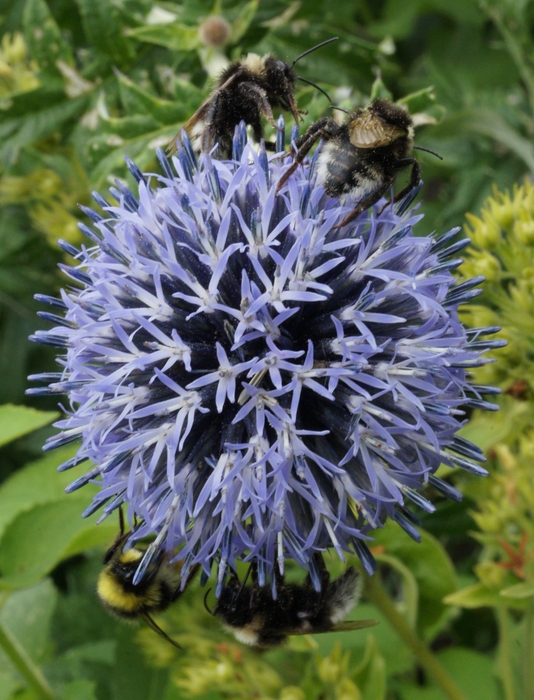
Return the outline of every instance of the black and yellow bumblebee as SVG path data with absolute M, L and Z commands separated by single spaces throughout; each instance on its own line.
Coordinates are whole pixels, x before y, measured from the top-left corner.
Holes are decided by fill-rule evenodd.
M 354 568 L 350 567 L 332 582 L 321 557 L 318 557 L 321 585 L 321 591 L 314 590 L 309 574 L 303 584 L 286 583 L 283 576 L 276 574 L 276 600 L 269 586 L 260 587 L 255 579 L 254 566 L 252 586 L 239 581 L 236 575 L 232 575 L 224 587 L 211 614 L 220 618 L 224 628 L 233 634 L 239 642 L 261 649 L 274 648 L 284 643 L 288 636 L 362 629 L 377 624 L 374 620 L 345 621 L 348 615 L 359 599 L 361 591 L 361 579 Z
M 293 69 L 296 63 L 307 54 L 337 39 L 336 37 L 319 44 L 299 55 L 292 63 L 288 64 L 271 54 L 261 56 L 251 53 L 230 64 L 219 76 L 209 97 L 182 127 L 192 139 L 199 138 L 198 147 L 201 152 L 210 152 L 218 143 L 218 155 L 222 157 L 231 155 L 235 127 L 242 121 L 251 126 L 255 141 L 259 143 L 263 136 L 262 116 L 270 123 L 273 128 L 277 129 L 272 110 L 277 107 L 290 112 L 298 125 L 300 114 L 306 113 L 298 109 L 295 98 L 295 82 L 299 80 L 314 86 L 328 97 L 324 91 L 312 82 L 297 75 Z M 167 152 L 172 155 L 176 150 L 177 135 L 168 146 Z
M 122 512 L 120 512 L 121 522 L 121 532 L 104 556 L 104 567 L 97 582 L 97 593 L 105 608 L 117 616 L 129 620 L 143 619 L 149 627 L 176 647 L 182 648 L 164 632 L 152 618 L 152 614 L 164 611 L 182 595 L 181 562 L 171 563 L 168 554 L 162 551 L 156 553 L 150 561 L 140 581 L 134 584 L 134 578 L 147 551 L 137 547 L 125 548 L 131 533 L 125 532 Z M 187 584 L 192 580 L 199 567 L 194 565 L 190 572 Z
M 316 142 L 323 138 L 325 143 L 319 155 L 317 163 L 317 183 L 323 185 L 327 195 L 338 198 L 348 196 L 356 198 L 357 204 L 338 226 L 344 226 L 374 204 L 393 186 L 400 171 L 411 166 L 410 180 L 406 187 L 396 194 L 393 201 L 398 201 L 419 185 L 421 181 L 421 170 L 419 162 L 410 154 L 413 148 L 429 151 L 413 144 L 413 121 L 406 108 L 385 99 L 377 98 L 367 108 L 354 110 L 344 124 L 339 125 L 330 117 L 323 118 L 312 124 L 305 134 L 294 141 L 297 151 L 292 164 L 280 179 L 277 187 L 279 191 Z

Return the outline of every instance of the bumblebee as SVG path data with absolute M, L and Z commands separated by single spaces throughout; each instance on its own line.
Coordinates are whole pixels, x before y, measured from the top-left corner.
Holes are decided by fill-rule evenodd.
M 155 555 L 150 561 L 141 580 L 134 584 L 134 577 L 147 551 L 136 547 L 125 549 L 130 532 L 125 533 L 121 513 L 121 532 L 104 557 L 104 567 L 97 582 L 97 593 L 105 608 L 119 617 L 130 620 L 143 619 L 149 627 L 177 648 L 182 648 L 164 632 L 153 619 L 151 615 L 165 610 L 182 595 L 181 585 L 180 563 L 171 563 L 167 555 L 162 552 Z M 187 584 L 191 581 L 199 567 L 192 568 Z
M 182 127 L 192 138 L 199 137 L 199 149 L 204 152 L 210 152 L 217 143 L 220 156 L 230 155 L 235 127 L 242 121 L 251 126 L 255 140 L 259 143 L 263 136 L 262 115 L 277 130 L 272 108 L 281 108 L 290 112 L 298 125 L 299 115 L 305 113 L 297 108 L 295 97 L 295 82 L 299 80 L 312 85 L 328 96 L 314 83 L 295 74 L 293 68 L 300 59 L 311 52 L 337 39 L 336 37 L 317 45 L 298 56 L 290 65 L 270 54 L 262 56 L 250 53 L 239 60 L 233 62 L 221 73 L 209 97 Z M 167 151 L 170 155 L 175 152 L 177 135 L 169 145 Z
M 284 643 L 289 635 L 298 635 L 355 630 L 376 625 L 376 620 L 345 621 L 347 616 L 359 600 L 361 589 L 360 577 L 352 566 L 332 582 L 326 568 L 322 562 L 320 566 L 321 582 L 321 591 L 315 590 L 308 575 L 304 584 L 286 583 L 281 575 L 277 574 L 277 596 L 274 600 L 269 587 L 260 587 L 255 580 L 251 586 L 239 582 L 237 576 L 233 575 L 223 589 L 214 610 L 208 612 L 220 618 L 224 627 L 242 643 L 261 649 L 271 649 Z
M 316 142 L 321 138 L 326 141 L 317 160 L 317 177 L 328 195 L 338 198 L 350 195 L 358 200 L 357 205 L 336 228 L 344 226 L 378 201 L 394 184 L 399 172 L 411 165 L 411 173 L 408 185 L 395 195 L 393 201 L 398 201 L 421 183 L 421 169 L 418 160 L 409 155 L 413 148 L 429 151 L 413 144 L 413 121 L 406 108 L 381 98 L 375 100 L 365 109 L 358 109 L 350 114 L 346 123 L 339 125 L 330 117 L 319 120 L 310 127 L 304 135 L 294 141 L 297 151 L 292 164 L 279 181 L 276 191 L 279 191 Z

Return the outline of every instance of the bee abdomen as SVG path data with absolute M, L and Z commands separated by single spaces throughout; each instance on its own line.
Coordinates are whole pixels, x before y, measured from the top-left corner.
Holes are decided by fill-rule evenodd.
M 379 182 L 376 173 L 358 158 L 357 150 L 349 144 L 338 145 L 333 143 L 327 143 L 324 148 L 319 158 L 318 169 L 319 182 L 323 185 L 327 194 L 337 198 L 349 194 L 361 196 L 375 189 Z

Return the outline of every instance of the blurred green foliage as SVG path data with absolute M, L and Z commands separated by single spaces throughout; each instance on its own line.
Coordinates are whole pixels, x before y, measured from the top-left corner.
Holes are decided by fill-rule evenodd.
M 353 615 L 377 618 L 381 624 L 369 631 L 292 638 L 287 648 L 259 654 L 234 642 L 203 607 L 203 592 L 195 582 L 180 603 L 158 622 L 186 648 L 180 654 L 150 631 L 121 624 L 102 611 L 94 591 L 103 551 L 116 534 L 117 523 L 94 524 L 78 517 L 92 497 L 91 486 L 71 497 L 62 490 L 72 479 L 54 468 L 73 453 L 67 449 L 42 457 L 40 448 L 58 411 L 54 402 L 25 400 L 26 374 L 52 369 L 53 355 L 26 340 L 39 324 L 33 293 L 55 293 L 64 281 L 56 266 L 63 258 L 55 239 L 78 240 L 79 203 L 88 204 L 91 189 L 103 191 L 117 178 L 126 179 L 124 153 L 145 170 L 155 170 L 154 147 L 166 145 L 208 94 L 211 82 L 227 61 L 249 51 L 272 52 L 286 60 L 334 35 L 341 39 L 300 61 L 299 74 L 320 84 L 344 109 L 366 104 L 371 95 L 385 95 L 407 103 L 418 127 L 417 143 L 439 152 L 443 161 L 421 152 L 425 230 L 446 230 L 472 211 L 467 228 L 475 243 L 462 274 L 488 276 L 484 296 L 465 315 L 472 325 L 501 325 L 510 346 L 499 353 L 499 363 L 482 368 L 479 381 L 503 388 L 502 413 L 474 417 L 465 435 L 488 450 L 491 476 L 485 481 L 445 472 L 466 495 L 463 504 L 450 503 L 431 493 L 438 512 L 424 518 L 423 542 L 417 546 L 398 528 L 384 528 L 373 543 L 384 585 L 409 629 L 432 648 L 468 700 L 521 700 L 534 694 L 534 510 L 532 377 L 534 356 L 534 190 L 528 183 L 504 193 L 534 170 L 533 1 L 527 0 L 349 0 L 342 3 L 272 0 L 183 0 L 2 0 L 0 18 L 0 405 L 0 648 L 0 700 L 52 697 L 64 700 L 157 700 L 244 698 L 287 700 L 442 700 L 446 697 L 376 607 L 364 601 Z M 298 92 L 299 107 L 309 110 L 301 129 L 328 112 L 326 98 L 309 86 Z M 334 576 L 342 567 L 333 556 L 329 565 Z

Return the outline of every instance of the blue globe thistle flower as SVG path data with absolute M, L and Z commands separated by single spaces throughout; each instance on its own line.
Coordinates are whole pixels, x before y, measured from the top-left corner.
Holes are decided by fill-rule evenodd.
M 172 170 L 163 153 L 159 153 L 164 175 L 145 176 L 128 160 L 128 165 L 138 184 L 138 197 L 120 183 L 110 191 L 118 204 L 94 196 L 105 215 L 86 210 L 94 225 L 80 227 L 91 243 L 78 249 L 62 243 L 77 263 L 63 269 L 80 287 L 63 290 L 60 299 L 38 296 L 64 314 L 41 313 L 56 327 L 35 333 L 33 340 L 63 348 L 62 372 L 31 377 L 49 384 L 28 393 L 68 394 L 70 409 L 45 450 L 81 439 L 77 456 L 59 468 L 68 469 L 89 459 L 95 465 L 68 488 L 71 492 L 93 479 L 102 487 L 84 516 L 102 508 L 102 520 L 124 503 L 139 521 L 131 540 L 157 534 L 136 575 L 139 581 L 151 557 L 162 548 L 184 559 L 184 580 L 192 564 L 201 563 L 206 575 L 217 562 L 219 592 L 227 569 L 241 559 L 257 562 L 260 586 L 289 557 L 308 569 L 316 586 L 320 585 L 312 554 L 333 546 L 340 555 L 354 550 L 370 573 L 375 565 L 366 543 L 389 516 L 417 540 L 416 517 L 404 506 L 408 499 L 430 513 L 435 507 L 416 491 L 427 483 L 455 500 L 461 494 L 434 475 L 441 462 L 483 475 L 481 450 L 457 435 L 469 407 L 496 409 L 481 397 L 495 389 L 470 385 L 468 370 L 486 362 L 481 353 L 503 343 L 483 338 L 497 328 L 465 329 L 458 320 L 457 307 L 478 293 L 479 278 L 460 283 L 450 274 L 462 261 L 455 256 L 469 241 L 452 242 L 458 228 L 440 237 L 416 237 L 412 227 L 422 217 L 407 209 L 415 193 L 396 206 L 374 209 L 343 228 L 335 228 L 352 208 L 328 197 L 315 182 L 313 160 L 296 171 L 278 195 L 275 186 L 288 164 L 252 150 L 242 127 L 235 132 L 233 160 L 219 161 L 202 154 L 198 163 L 185 134 Z

